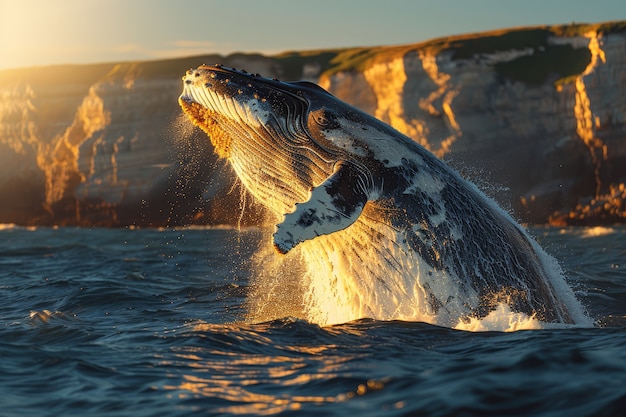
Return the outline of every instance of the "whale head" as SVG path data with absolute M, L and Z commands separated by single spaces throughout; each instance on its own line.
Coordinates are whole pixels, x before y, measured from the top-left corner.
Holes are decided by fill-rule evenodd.
M 244 185 L 260 202 L 279 215 L 291 210 L 296 202 L 307 200 L 311 189 L 321 183 L 332 174 L 338 161 L 358 161 L 365 158 L 370 150 L 360 138 L 376 119 L 342 102 L 317 85 L 309 82 L 285 82 L 217 65 L 190 69 L 183 78 L 183 91 L 179 99 L 179 104 L 192 121 L 209 135 L 216 153 L 229 161 Z

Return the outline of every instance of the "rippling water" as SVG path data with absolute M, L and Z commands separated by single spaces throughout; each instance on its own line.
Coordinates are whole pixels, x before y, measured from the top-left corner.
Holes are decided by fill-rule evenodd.
M 262 233 L 255 231 L 191 229 L 180 230 L 28 229 L 5 226 L 0 231 L 0 416 L 186 416 L 193 412 L 209 415 L 331 415 L 388 416 L 421 415 L 436 416 L 491 415 L 566 416 L 626 415 L 626 227 L 583 229 L 533 229 L 534 234 L 547 251 L 559 259 L 581 301 L 600 326 L 587 328 L 471 333 L 418 323 L 365 320 L 324 328 L 291 317 L 259 324 L 246 321 L 247 297 L 252 295 L 250 261 Z

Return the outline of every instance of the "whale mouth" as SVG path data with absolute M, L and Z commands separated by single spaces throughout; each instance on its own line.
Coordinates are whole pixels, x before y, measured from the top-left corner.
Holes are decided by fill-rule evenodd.
M 228 159 L 231 155 L 231 148 L 234 138 L 252 138 L 256 136 L 254 130 L 258 130 L 267 120 L 270 115 L 269 109 L 261 109 L 262 100 L 258 100 L 258 94 L 254 93 L 254 86 L 250 81 L 246 82 L 242 74 L 217 66 L 213 67 L 202 66 L 196 69 L 189 69 L 183 78 L 183 90 L 178 100 L 181 107 L 195 125 L 199 127 L 209 136 L 216 152 L 219 157 Z
M 177 101 L 191 121 L 208 135 L 218 156 L 227 159 L 246 189 L 269 209 L 279 215 L 291 210 L 296 202 L 306 200 L 310 188 L 321 182 L 332 169 L 332 162 L 324 150 L 315 148 L 305 126 L 309 103 L 297 93 L 299 83 L 286 83 L 218 66 L 202 66 L 196 69 L 190 69 L 183 77 L 183 90 Z
M 209 137 L 214 147 L 215 152 L 220 158 L 229 159 L 232 140 L 232 136 L 224 127 L 230 122 L 220 113 L 208 108 L 186 96 L 179 97 L 179 103 L 181 107 L 191 120 L 195 126 L 200 127 Z
M 204 107 L 239 120 L 242 123 L 264 123 L 269 115 L 275 113 L 278 109 L 269 105 L 268 100 L 284 95 L 285 91 L 280 82 L 219 66 L 202 66 L 196 69 L 189 69 L 183 79 L 183 91 L 179 99 L 180 104 L 194 102 L 200 104 Z
M 281 120 L 281 115 L 277 114 L 277 108 L 270 105 L 267 98 L 274 91 L 279 91 L 275 86 L 267 87 L 268 79 L 255 76 L 253 81 L 251 75 L 219 66 L 202 66 L 196 69 L 189 69 L 183 79 L 183 91 L 178 100 L 181 107 L 194 124 L 206 132 L 214 146 L 219 157 L 230 158 L 233 138 L 244 138 L 251 141 L 260 134 L 267 135 L 266 126 L 271 123 L 275 124 L 288 125 L 287 120 Z

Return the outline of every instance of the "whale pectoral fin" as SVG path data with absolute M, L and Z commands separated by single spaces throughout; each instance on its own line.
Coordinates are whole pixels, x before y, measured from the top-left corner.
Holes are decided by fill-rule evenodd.
M 274 236 L 274 245 L 277 251 L 284 254 L 300 243 L 318 236 L 330 234 L 345 229 L 356 221 L 361 213 L 367 201 L 367 194 L 358 178 L 360 174 L 350 165 L 342 163 L 329 178 L 317 187 L 312 189 L 309 200 L 296 206 L 296 211 L 286 215 L 284 221 L 277 226 L 277 230 Z

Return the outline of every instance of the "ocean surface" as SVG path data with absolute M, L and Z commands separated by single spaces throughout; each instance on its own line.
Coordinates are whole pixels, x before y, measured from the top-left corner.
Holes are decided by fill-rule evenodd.
M 0 225 L 0 416 L 187 416 L 192 415 L 397 416 L 626 416 L 626 227 L 582 228 L 533 228 L 530 233 L 560 262 L 569 282 L 597 326 L 590 328 L 569 328 L 499 332 L 468 332 L 412 322 L 362 320 L 325 328 L 291 317 L 265 322 L 253 322 L 248 317 L 250 298 L 255 296 L 251 258 L 263 234 L 257 230 L 202 229 L 156 230 L 57 228 L 25 228 Z

